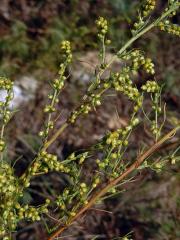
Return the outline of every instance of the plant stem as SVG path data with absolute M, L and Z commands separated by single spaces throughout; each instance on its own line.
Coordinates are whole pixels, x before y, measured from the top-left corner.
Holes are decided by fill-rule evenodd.
M 60 136 L 63 131 L 67 128 L 68 124 L 66 121 L 55 133 L 51 138 L 47 141 L 42 149 L 45 150 Z
M 154 27 L 161 21 L 165 19 L 169 14 L 179 8 L 179 7 L 180 6 L 176 5 L 172 7 L 171 7 L 168 11 L 164 12 L 161 16 L 149 25 L 143 29 L 133 37 L 118 51 L 116 55 L 113 56 L 107 65 L 106 68 L 101 70 L 98 74 L 98 79 L 100 79 L 102 75 L 111 65 L 115 60 L 117 57 L 117 55 L 121 55 L 130 45 L 143 35 Z M 64 123 L 58 131 L 57 129 L 57 131 L 46 144 L 46 145 L 44 146 L 46 150 L 60 135 L 68 125 L 67 123 Z M 85 101 L 87 99 L 87 95 L 85 95 L 84 98 Z
M 149 25 L 147 26 L 134 36 L 118 51 L 116 55 L 113 56 L 105 68 L 100 70 L 97 76 L 98 79 L 100 79 L 103 73 L 108 69 L 118 56 L 122 54 L 130 45 L 144 34 L 150 30 L 154 27 L 161 21 L 165 19 L 170 13 L 178 9 L 179 7 L 179 5 L 174 5 L 176 6 L 172 6 L 169 10 L 165 12 L 157 19 Z M 54 134 L 44 145 L 42 148 L 42 150 L 47 150 L 47 149 L 62 133 L 67 127 L 68 126 L 68 122 L 66 121 Z M 28 174 L 29 173 L 24 173 L 21 178 L 25 178 Z M 84 100 L 85 102 L 88 96 L 88 95 L 86 95 L 84 96 Z M 36 158 L 35 158 L 33 162 L 37 161 L 36 160 Z
M 54 107 L 56 96 L 57 98 L 58 92 L 55 88 L 53 95 L 53 97 L 51 103 L 51 107 Z M 51 122 L 52 114 L 51 112 L 48 117 L 47 124 L 46 122 L 47 126 L 47 130 L 46 128 L 47 133 L 49 133 L 49 128 L 50 130 L 49 123 Z M 44 140 L 44 145 L 47 141 L 47 135 Z
M 105 37 L 103 37 L 102 44 L 102 64 L 105 64 L 105 51 L 106 53 L 105 44 Z
M 77 213 L 74 217 L 70 218 L 66 224 L 62 227 L 58 228 L 48 239 L 49 240 L 53 240 L 54 238 L 59 236 L 65 230 L 76 220 L 85 212 L 94 205 L 97 201 L 99 199 L 107 193 L 111 188 L 115 186 L 121 181 L 125 178 L 142 164 L 145 159 L 152 155 L 155 151 L 161 147 L 163 143 L 170 139 L 177 131 L 179 127 L 176 127 L 168 133 L 160 140 L 150 147 L 149 149 L 136 159 L 136 161 L 131 165 L 119 176 L 110 182 L 98 192 L 93 195 L 89 201 L 88 204 L 84 205 Z

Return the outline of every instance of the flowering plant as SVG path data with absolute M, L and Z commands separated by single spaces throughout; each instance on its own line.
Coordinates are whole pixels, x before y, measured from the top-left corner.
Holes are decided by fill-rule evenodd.
M 179 125 L 162 137 L 162 129 L 165 121 L 160 121 L 160 116 L 164 114 L 161 98 L 161 88 L 155 80 L 155 67 L 153 62 L 142 50 L 138 49 L 130 48 L 135 41 L 153 28 L 158 28 L 171 34 L 180 35 L 180 26 L 171 23 L 171 17 L 175 15 L 179 8 L 179 1 L 175 0 L 169 0 L 168 6 L 157 19 L 150 19 L 150 16 L 155 7 L 155 0 L 146 0 L 139 13 L 137 21 L 133 26 L 131 31 L 132 37 L 121 49 L 116 52 L 109 62 L 106 61 L 106 51 L 111 42 L 108 37 L 108 21 L 101 16 L 96 22 L 98 31 L 97 35 L 100 43 L 99 62 L 93 79 L 81 101 L 80 105 L 69 114 L 69 116 L 60 128 L 56 130 L 56 125 L 55 116 L 58 112 L 57 104 L 67 76 L 66 72 L 73 59 L 70 41 L 62 41 L 60 48 L 62 59 L 59 68 L 58 77 L 52 81 L 52 90 L 48 97 L 48 102 L 44 109 L 46 116 L 46 120 L 39 133 L 41 140 L 41 146 L 37 154 L 21 177 L 15 175 L 13 166 L 6 161 L 4 155 L 6 149 L 5 132 L 5 127 L 10 120 L 12 115 L 8 107 L 13 97 L 13 83 L 8 79 L 4 77 L 0 77 L 0 89 L 6 90 L 7 94 L 5 100 L 0 103 L 1 128 L 0 129 L 0 155 L 1 159 L 0 174 L 0 234 L 4 240 L 12 239 L 14 233 L 20 220 L 38 221 L 41 220 L 41 216 L 48 213 L 48 209 L 54 207 L 56 210 L 56 214 L 61 221 L 50 231 L 51 235 L 48 240 L 53 239 L 58 236 L 88 209 L 105 195 L 111 195 L 118 191 L 119 184 L 124 180 L 128 180 L 135 169 L 138 170 L 149 167 L 160 172 L 169 157 L 173 165 L 176 160 L 176 149 L 166 160 L 162 157 L 157 163 L 147 159 L 178 131 Z M 102 104 L 102 95 L 110 89 L 119 92 L 128 98 L 132 104 L 132 112 L 129 122 L 126 126 L 107 133 L 98 143 L 87 151 L 78 154 L 74 153 L 70 154 L 66 159 L 60 160 L 55 154 L 49 153 L 48 149 L 69 125 L 73 125 L 82 115 L 86 115 Z M 57 171 L 63 173 L 67 176 L 69 184 L 60 195 L 55 196 L 51 199 L 46 199 L 42 205 L 37 207 L 25 204 L 21 201 L 25 191 L 30 186 L 32 178 L 38 175 L 45 174 L 52 171 Z M 133 131 L 145 118 L 154 138 L 154 144 L 140 154 L 134 162 L 124 160 L 124 155 L 129 144 L 129 140 Z M 133 78 L 139 69 L 143 69 L 149 75 L 149 80 L 139 88 L 133 83 Z M 91 179 L 83 178 L 83 169 L 86 162 L 94 158 L 94 173 Z M 149 95 L 151 99 L 151 112 L 148 116 L 144 107 L 144 101 Z M 118 72 L 114 72 L 112 68 L 113 63 L 118 57 L 122 62 L 122 67 Z M 102 75 L 108 70 L 109 74 L 106 78 Z M 144 118 L 139 114 L 143 112 Z

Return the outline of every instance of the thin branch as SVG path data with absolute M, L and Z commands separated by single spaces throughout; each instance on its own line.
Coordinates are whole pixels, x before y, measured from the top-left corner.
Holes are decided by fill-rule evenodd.
M 100 79 L 103 74 L 112 64 L 116 59 L 118 54 L 119 57 L 122 53 L 123 53 L 138 39 L 147 32 L 149 31 L 156 26 L 157 26 L 157 24 L 168 16 L 169 14 L 177 9 L 178 9 L 179 6 L 176 6 L 171 8 L 167 11 L 160 17 L 156 20 L 147 26 L 141 31 L 136 35 L 131 38 L 117 53 L 117 54 L 112 57 L 109 62 L 104 69 L 100 69 L 102 70 L 98 73 L 98 78 Z M 63 131 L 67 128 L 68 124 L 66 121 L 56 132 L 45 145 L 43 148 L 43 150 L 45 150 L 60 136 Z M 87 96 L 86 94 L 84 97 L 84 100 L 86 100 Z
M 76 220 L 85 212 L 90 208 L 96 203 L 98 199 L 105 195 L 111 188 L 115 186 L 121 181 L 125 178 L 142 164 L 144 160 L 153 154 L 156 150 L 160 148 L 164 142 L 168 141 L 177 131 L 179 128 L 180 127 L 176 127 L 168 133 L 160 140 L 150 147 L 147 151 L 137 158 L 137 160 L 131 165 L 118 177 L 111 181 L 97 193 L 94 194 L 89 201 L 88 204 L 84 205 L 76 214 L 74 217 L 70 218 L 68 222 L 62 228 L 62 226 L 55 231 L 48 239 L 49 240 L 53 240 L 54 238 L 59 236 L 65 230 Z

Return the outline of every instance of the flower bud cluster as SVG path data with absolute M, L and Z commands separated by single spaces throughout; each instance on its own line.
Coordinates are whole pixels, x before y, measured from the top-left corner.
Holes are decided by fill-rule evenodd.
M 56 155 L 50 154 L 45 151 L 41 151 L 39 155 L 42 160 L 42 162 L 40 168 L 42 172 L 43 170 L 46 174 L 49 170 L 54 171 L 58 171 L 67 173 L 71 170 L 68 167 L 64 166 L 64 164 L 59 161 Z
M 88 155 L 88 152 L 84 152 L 80 154 L 76 155 L 75 154 L 74 152 L 68 156 L 67 159 L 64 160 L 63 163 L 68 162 L 69 162 L 73 161 L 78 160 L 78 164 L 81 164 L 79 165 L 83 164 Z
M 27 187 L 30 185 L 30 180 L 31 176 L 36 175 L 40 173 L 47 173 L 50 171 L 56 171 L 60 172 L 69 173 L 70 172 L 70 168 L 66 167 L 64 163 L 59 161 L 56 155 L 50 154 L 45 151 L 41 151 L 38 155 L 36 159 L 29 168 L 28 171 L 28 176 L 27 176 L 23 179 L 24 183 L 24 186 Z
M 91 94 L 91 100 L 92 104 L 94 107 L 102 105 L 101 104 L 101 95 L 99 94 Z
M 160 88 L 156 81 L 147 81 L 146 84 L 141 87 L 141 89 L 149 93 L 152 93 L 159 92 Z
M 13 171 L 9 164 L 5 163 L 4 162 L 2 167 L 1 165 L 0 172 L 0 190 L 1 194 L 5 194 L 7 196 L 12 196 L 16 190 L 16 181 L 17 181 L 15 177 L 14 176 Z
M 142 66 L 147 73 L 153 74 L 155 73 L 154 64 L 150 58 L 146 58 L 139 50 L 136 50 L 132 51 L 129 55 L 129 56 L 132 61 L 132 69 L 136 71 Z
M 84 161 L 88 155 L 88 152 L 85 152 L 76 156 L 75 153 L 70 154 L 62 163 L 58 161 L 56 156 L 43 151 L 40 155 L 40 159 L 42 159 L 42 160 L 39 166 L 39 171 L 47 172 L 50 170 L 49 169 L 62 172 L 67 174 L 68 179 L 69 177 L 70 184 L 56 200 L 56 203 L 62 212 L 61 212 L 63 217 L 64 216 L 70 215 L 71 212 L 68 210 L 71 206 L 73 200 L 77 200 L 84 203 L 84 202 L 86 198 L 85 194 L 86 192 L 85 188 L 85 184 L 80 184 L 81 180 L 78 178 L 80 177 L 81 165 Z
M 121 132 L 122 134 L 122 129 L 119 129 L 115 131 L 110 133 L 107 137 L 106 142 L 106 144 L 111 145 L 114 147 L 118 147 L 117 146 L 122 144 L 121 140 L 119 140 L 120 136 Z
M 97 20 L 96 19 L 96 23 L 98 30 L 98 37 L 100 40 L 101 45 L 100 46 L 99 54 L 100 60 L 100 64 L 99 69 L 100 71 L 106 68 L 107 65 L 105 59 L 106 49 L 106 45 L 109 45 L 111 42 L 112 41 L 106 38 L 106 37 L 108 30 L 108 24 L 107 20 L 102 17 L 98 17 L 100 18 Z M 100 80 L 98 79 L 97 79 L 98 81 Z
M 101 94 L 98 93 L 94 94 L 94 93 L 90 95 L 87 102 L 80 105 L 80 107 L 76 110 L 72 112 L 68 120 L 70 123 L 74 123 L 78 117 L 82 114 L 88 114 L 91 110 L 97 106 L 100 106 L 101 104 Z
M 79 158 L 79 163 L 80 165 L 83 164 L 89 153 L 87 152 L 85 152 L 83 153 L 78 156 Z
M 3 213 L 2 211 L 1 218 L 2 220 L 3 218 L 3 222 L 0 222 L 0 235 L 2 235 L 6 233 L 7 229 L 12 230 L 10 231 L 14 231 L 15 230 L 17 226 L 16 221 L 18 220 L 14 212 L 14 209 L 8 210 L 10 209 L 6 209 L 6 211 L 5 209 Z
M 0 235 L 4 233 L 7 229 L 7 227 L 13 230 L 16 228 L 16 215 L 14 212 L 14 205 L 16 202 L 16 200 L 20 194 L 21 194 L 18 186 L 18 182 L 16 177 L 14 176 L 13 171 L 13 170 L 8 163 L 3 162 L 3 164 L 0 169 L 0 194 L 1 198 L 0 207 L 0 215 L 3 220 L 3 221 L 2 225 L 0 222 Z
M 156 141 L 160 136 L 160 132 L 161 128 L 159 128 L 157 120 L 158 118 L 158 116 L 162 111 L 160 100 L 160 88 L 156 81 L 148 81 L 140 88 L 144 91 L 151 94 L 152 106 L 152 108 L 154 112 L 154 120 L 151 121 L 151 130 L 154 136 L 155 135 L 156 137 Z
M 159 133 L 159 128 L 155 120 L 154 119 L 151 123 L 151 131 L 153 134 L 154 135 L 158 137 L 159 137 L 160 131 Z
M 159 162 L 155 162 L 157 163 L 152 164 L 151 168 L 152 166 L 152 170 L 153 169 L 158 173 L 160 173 L 163 169 L 164 165 L 165 167 L 165 162 L 161 161 Z
M 169 0 L 168 2 L 169 4 L 167 8 L 166 7 L 165 11 L 171 10 L 169 9 L 173 8 L 173 12 L 172 10 L 171 15 L 170 13 L 168 17 L 172 17 L 176 15 L 177 14 L 177 10 L 180 5 L 180 4 L 179 0 Z M 175 7 L 178 7 L 176 9 L 175 8 Z
M 170 34 L 174 34 L 175 35 L 180 36 L 180 27 L 179 25 L 170 23 L 170 21 L 168 20 L 164 21 L 162 21 L 158 23 L 158 26 L 161 31 L 164 31 Z
M 138 87 L 133 86 L 129 75 L 130 69 L 131 68 L 125 67 L 122 71 L 121 73 L 115 73 L 111 75 L 112 84 L 116 91 L 120 91 L 121 92 L 131 100 L 136 103 L 136 104 L 139 108 L 142 104 L 142 100 L 141 95 L 137 88 Z
M 11 80 L 7 78 L 3 77 L 0 77 L 0 89 L 3 89 L 7 91 L 12 89 L 13 85 Z
M 73 111 L 70 116 L 68 120 L 68 122 L 72 123 L 76 123 L 75 122 L 80 115 L 83 114 L 87 114 L 91 111 L 92 107 L 89 103 L 85 103 L 87 104 L 81 104 L 81 105 L 78 109 Z
M 145 0 L 145 2 L 142 7 L 142 9 L 138 17 L 137 22 L 135 22 L 132 30 L 132 34 L 134 35 L 141 29 L 145 26 L 146 20 L 146 19 L 151 13 L 155 8 L 156 2 L 156 0 Z
M 155 8 L 156 2 L 156 0 L 146 0 L 144 5 L 143 8 L 142 15 L 143 17 L 147 17 Z
M 11 115 L 10 110 L 9 112 L 8 107 L 13 97 L 13 84 L 11 80 L 7 78 L 1 77 L 0 78 L 0 89 L 4 89 L 3 90 L 7 91 L 7 93 L 6 97 L 4 101 L 0 101 L 0 116 L 3 123 L 3 124 L 7 124 L 10 119 Z
M 180 161 L 180 156 L 177 154 L 176 156 L 177 150 L 176 148 L 175 152 L 172 152 L 174 153 L 169 156 L 168 155 L 168 159 L 171 165 L 174 165 Z
M 109 154 L 107 154 L 107 156 L 102 159 L 104 160 L 97 159 L 96 162 L 98 166 L 98 168 L 108 177 L 115 178 L 120 175 L 119 174 L 122 169 L 121 168 L 115 169 L 115 164 L 120 160 L 121 156 L 120 152 L 119 152 L 115 149 L 114 151 Z M 122 146 L 122 142 L 124 142 L 124 146 L 129 143 L 128 142 L 126 139 L 125 141 L 121 141 L 121 142 L 117 147 L 121 148 Z M 92 186 L 93 188 L 97 186 L 97 184 L 95 181 Z M 100 180 L 101 179 L 97 180 L 99 182 Z
M 135 117 L 133 117 L 130 122 L 129 125 L 124 128 L 120 128 L 115 131 L 109 133 L 105 138 L 105 143 L 108 148 L 109 150 L 110 148 L 110 152 L 106 153 L 104 157 L 103 156 L 103 160 L 97 159 L 96 162 L 98 166 L 104 173 L 108 174 L 112 177 L 117 177 L 122 169 L 116 169 L 113 167 L 117 165 L 116 164 L 120 159 L 122 157 L 120 152 L 119 149 L 126 148 L 129 142 L 128 141 L 128 137 L 133 128 L 139 123 L 139 119 Z
M 35 221 L 39 221 L 41 219 L 40 216 L 41 214 L 49 212 L 47 208 L 50 202 L 49 198 L 48 200 L 47 198 L 46 203 L 39 207 L 38 208 L 27 205 L 24 206 L 20 206 L 20 204 L 16 204 L 16 207 L 15 205 L 17 212 L 17 213 L 19 220 L 21 220 L 26 219 L 34 222 Z
M 44 112 L 48 114 L 49 115 L 48 118 L 47 122 L 44 127 L 44 130 L 43 130 L 39 132 L 39 136 L 45 139 L 47 138 L 50 130 L 54 128 L 54 123 L 51 119 L 52 115 L 52 113 L 56 112 L 56 105 L 59 101 L 59 99 L 58 97 L 60 92 L 64 86 L 64 83 L 66 79 L 65 72 L 67 66 L 72 60 L 72 56 L 70 42 L 68 41 L 63 41 L 61 44 L 61 51 L 63 55 L 63 58 L 64 62 L 60 64 L 60 67 L 58 72 L 59 76 L 59 77 L 54 80 L 52 85 L 53 89 L 53 93 L 48 95 L 48 96 L 50 103 L 47 104 L 44 109 Z
M 98 28 L 99 34 L 98 32 L 98 37 L 101 39 L 103 39 L 106 34 L 108 30 L 108 25 L 107 20 L 102 17 L 101 18 L 100 16 L 98 20 L 96 20 L 96 24 Z
M 134 36 L 138 31 L 138 30 L 142 28 L 142 27 L 145 23 L 143 19 L 144 18 L 139 17 L 137 22 L 135 22 L 131 31 Z
M 139 124 L 139 120 L 138 118 L 134 118 L 130 121 L 129 125 L 122 129 L 123 128 L 120 128 L 115 131 L 108 134 L 106 138 L 106 144 L 112 146 L 113 148 L 118 147 L 121 145 L 127 146 L 128 143 L 126 139 L 124 142 L 124 140 L 130 131 L 138 124 Z M 112 155 L 112 158 L 116 158 L 117 157 Z
M 95 176 L 93 180 L 92 187 L 93 189 L 97 187 L 100 182 L 100 180 L 101 180 L 99 176 Z
M 72 210 L 71 212 L 70 208 L 72 208 L 72 206 L 73 200 L 77 199 L 78 191 L 77 187 L 74 182 L 74 185 L 73 186 L 71 185 L 65 188 L 61 194 L 57 197 L 56 201 L 55 201 L 57 205 L 61 211 L 62 217 L 64 217 L 70 215 L 71 215 Z
M 60 46 L 61 52 L 62 52 L 65 59 L 65 62 L 70 63 L 72 60 L 72 56 L 71 45 L 69 41 L 65 40 L 64 42 L 63 40 Z
M 70 198 L 70 192 L 68 188 L 67 188 L 65 189 L 64 189 L 63 193 L 57 197 L 56 202 L 57 206 L 61 209 L 60 210 L 64 211 L 68 211 L 67 210 L 68 203 L 69 204 L 71 203 Z
M 81 196 L 83 196 L 88 192 L 88 188 L 86 182 L 85 184 L 84 182 L 80 184 L 80 187 L 79 192 Z
M 73 184 L 68 187 L 64 189 L 63 193 L 57 197 L 56 202 L 57 206 L 59 207 L 62 212 L 62 215 L 63 217 L 67 215 L 71 215 L 75 212 L 72 209 L 72 204 L 74 201 L 78 201 L 79 205 L 81 203 L 87 203 L 87 193 L 89 189 L 86 183 L 84 182 L 80 182 L 80 180 L 78 177 L 78 173 L 76 173 L 76 175 L 74 179 Z
M 0 152 L 3 152 L 5 148 L 5 141 L 2 139 L 0 139 Z
M 96 158 L 96 162 L 100 170 L 107 174 L 109 171 L 106 170 L 111 166 L 112 161 L 111 163 L 111 159 L 112 160 L 110 156 L 107 158 L 103 158 L 103 160 L 97 159 Z

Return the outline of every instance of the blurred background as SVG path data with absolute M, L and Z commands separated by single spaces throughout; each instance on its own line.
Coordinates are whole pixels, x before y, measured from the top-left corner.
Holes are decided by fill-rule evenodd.
M 18 109 L 8 128 L 7 134 L 10 144 L 7 159 L 13 161 L 19 156 L 23 157 L 15 164 L 16 174 L 20 176 L 33 157 L 40 144 L 37 134 L 41 128 L 44 118 L 42 109 L 47 100 L 47 95 L 50 89 L 49 84 L 57 74 L 60 56 L 59 51 L 59 42 L 66 39 L 71 41 L 74 55 L 74 60 L 72 66 L 69 70 L 70 77 L 67 82 L 59 103 L 59 111 L 60 115 L 56 126 L 60 126 L 71 110 L 77 105 L 91 80 L 97 60 L 98 43 L 96 33 L 95 20 L 101 15 L 108 20 L 110 28 L 109 38 L 113 41 L 108 51 L 109 57 L 131 37 L 130 28 L 137 17 L 137 10 L 141 1 L 135 0 L 91 0 L 87 1 L 77 0 L 0 0 L 0 75 L 10 77 L 14 82 L 15 97 L 12 108 Z M 126 192 L 111 199 L 104 201 L 101 208 L 108 211 L 89 210 L 87 219 L 83 218 L 70 228 L 63 239 L 96 239 L 117 239 L 129 233 L 133 239 L 172 240 L 180 239 L 180 214 L 179 210 L 180 202 L 180 191 L 178 187 L 178 166 L 176 165 L 159 174 L 147 170 L 138 175 L 136 181 L 126 186 Z M 169 129 L 178 122 L 180 102 L 179 73 L 178 75 L 179 65 L 178 53 L 180 46 L 178 37 L 169 35 L 155 29 L 134 43 L 134 47 L 143 49 L 148 56 L 152 58 L 156 67 L 156 80 L 163 85 L 163 92 L 162 99 L 166 102 L 167 118 L 165 129 Z M 105 96 L 103 105 L 95 112 L 77 122 L 74 127 L 69 127 L 58 141 L 53 145 L 52 149 L 59 157 L 64 158 L 72 152 L 87 148 L 103 136 L 107 129 L 112 130 L 118 127 L 126 125 L 130 111 L 129 102 L 119 94 Z M 41 203 L 43 198 L 53 194 L 52 187 L 62 189 L 64 182 L 61 175 L 54 173 L 44 177 L 35 178 L 32 182 L 31 187 L 26 193 L 23 201 L 37 205 Z M 41 222 L 34 224 L 22 222 L 16 234 L 14 239 L 25 240 L 44 239 L 46 234 L 45 222 Z M 131 149 L 128 154 L 134 157 L 142 142 L 149 144 L 153 141 L 148 132 L 138 129 L 131 140 Z M 154 15 L 159 16 L 167 1 L 159 0 Z M 136 82 L 137 86 L 147 79 L 147 76 L 139 72 Z M 177 138 L 167 148 L 160 150 L 165 152 L 177 146 Z M 177 24 L 180 18 L 176 16 L 171 20 Z M 113 66 L 117 70 L 121 67 L 120 62 Z M 4 92 L 0 91 L 0 99 Z

